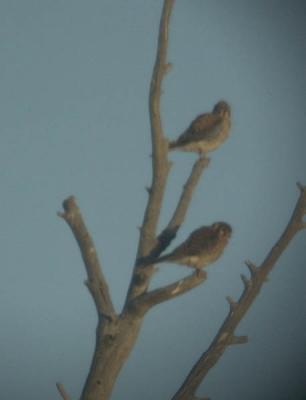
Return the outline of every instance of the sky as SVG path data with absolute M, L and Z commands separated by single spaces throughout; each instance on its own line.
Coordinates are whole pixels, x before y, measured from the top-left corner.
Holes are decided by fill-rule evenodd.
M 1 399 L 59 400 L 54 382 L 61 381 L 74 400 L 79 398 L 89 367 L 94 345 L 96 318 L 94 305 L 84 284 L 86 276 L 78 248 L 67 225 L 56 214 L 66 196 L 75 195 L 97 248 L 116 308 L 120 312 L 129 283 L 147 196 L 145 189 L 151 181 L 148 91 L 155 55 L 159 20 L 162 6 L 162 0 L 87 0 L 0 0 L 0 145 L 1 219 L 0 340 Z M 248 259 L 260 264 L 287 224 L 299 194 L 295 182 L 306 184 L 306 115 L 305 111 L 306 89 L 306 6 L 304 1 L 177 0 L 171 21 L 168 59 L 174 66 L 165 79 L 161 110 L 165 134 L 172 140 L 182 132 L 196 115 L 210 110 L 219 99 L 226 99 L 232 106 L 232 127 L 229 139 L 210 156 L 211 162 L 196 191 L 185 222 L 172 246 L 176 246 L 195 228 L 223 219 L 233 226 L 233 237 L 221 260 L 208 268 L 208 281 L 191 292 L 156 307 L 146 316 L 139 339 L 115 386 L 112 399 L 169 399 L 178 388 L 194 363 L 210 343 L 228 312 L 225 296 L 239 297 L 243 289 L 239 274 L 247 273 L 244 261 Z M 201 386 L 197 394 L 217 400 L 246 399 L 302 400 L 306 398 L 306 290 L 306 235 L 306 231 L 299 233 L 282 256 L 236 333 L 250 336 L 248 345 L 230 347 Z M 159 225 L 161 230 L 167 223 L 196 155 L 178 152 L 169 155 L 173 163 Z M 152 289 L 187 275 L 184 266 L 161 266 L 151 284 Z

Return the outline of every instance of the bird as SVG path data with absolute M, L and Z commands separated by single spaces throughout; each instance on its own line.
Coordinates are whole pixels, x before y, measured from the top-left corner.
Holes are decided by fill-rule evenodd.
M 230 119 L 231 111 L 229 104 L 226 101 L 222 100 L 214 105 L 212 112 L 200 114 L 194 119 L 186 130 L 175 140 L 169 142 L 168 146 L 169 150 L 174 150 L 176 149 L 184 151 L 198 152 L 200 156 L 206 153 L 217 149 L 228 137 L 231 123 Z
M 173 251 L 154 260 L 154 264 L 166 262 L 180 264 L 196 269 L 198 273 L 201 269 L 214 262 L 221 256 L 224 250 L 227 245 L 232 233 L 232 228 L 228 223 L 220 221 L 214 223 L 209 226 L 202 226 L 192 232 L 186 240 L 173 250 Z

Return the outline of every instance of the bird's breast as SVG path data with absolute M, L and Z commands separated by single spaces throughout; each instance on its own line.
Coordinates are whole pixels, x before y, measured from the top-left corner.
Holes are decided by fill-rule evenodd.
M 203 140 L 202 142 L 206 149 L 206 151 L 210 151 L 214 150 L 218 147 L 227 139 L 229 132 L 230 127 L 230 123 L 229 119 L 225 119 L 213 128 L 205 135 L 204 134 Z
M 189 143 L 187 140 L 181 148 L 184 151 L 207 152 L 213 151 L 216 149 L 227 139 L 230 127 L 230 123 L 229 119 L 225 119 L 214 127 L 203 133 L 201 139 L 199 136 L 196 140 L 192 140 L 191 136 Z
M 189 266 L 194 266 L 194 267 L 198 265 L 199 261 L 199 256 L 186 256 L 181 258 L 177 260 L 176 259 L 176 263 Z
M 200 258 L 203 265 L 209 264 L 217 260 L 221 255 L 223 251 L 224 247 L 223 243 L 218 243 L 210 249 L 209 250 L 207 249 L 200 254 L 199 257 Z

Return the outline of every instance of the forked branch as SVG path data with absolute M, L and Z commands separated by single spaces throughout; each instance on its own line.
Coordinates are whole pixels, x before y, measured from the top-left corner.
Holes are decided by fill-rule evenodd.
M 209 161 L 206 157 L 196 161 L 183 189 L 176 208 L 166 228 L 157 236 L 156 231 L 168 176 L 171 165 L 168 159 L 168 142 L 163 132 L 160 109 L 160 103 L 162 91 L 162 81 L 170 66 L 167 62 L 168 30 L 170 17 L 175 0 L 165 0 L 160 23 L 156 59 L 150 85 L 149 103 L 152 149 L 152 183 L 148 190 L 149 196 L 140 233 L 136 261 L 124 308 L 120 315 L 116 315 L 106 281 L 104 277 L 93 241 L 90 236 L 74 197 L 67 198 L 63 203 L 64 212 L 58 213 L 69 225 L 79 246 L 87 272 L 86 284 L 94 300 L 99 318 L 96 339 L 96 346 L 90 370 L 81 396 L 82 400 L 100 399 L 105 400 L 109 399 L 115 381 L 124 363 L 127 359 L 137 339 L 145 312 L 155 305 L 185 293 L 203 282 L 206 278 L 205 271 L 199 271 L 178 281 L 148 292 L 150 280 L 155 270 L 154 265 L 137 261 L 153 256 L 158 256 L 172 241 L 185 218 L 195 188 L 205 167 Z M 296 233 L 306 227 L 304 219 L 306 207 L 306 188 L 299 184 L 301 194 L 288 226 L 259 268 L 249 261 L 245 262 L 250 272 L 250 278 L 243 276 L 244 290 L 238 302 L 228 296 L 229 313 L 212 343 L 194 366 L 181 387 L 172 400 L 200 400 L 194 394 L 208 372 L 219 359 L 228 346 L 247 343 L 247 336 L 235 336 L 235 329 L 255 299 L 273 266 Z M 64 400 L 70 400 L 62 384 L 57 383 L 57 389 Z
M 168 142 L 164 135 L 161 121 L 160 102 L 162 90 L 162 81 L 169 68 L 167 61 L 168 33 L 168 28 L 174 0 L 165 0 L 162 13 L 159 30 L 158 44 L 156 58 L 151 80 L 149 99 L 149 110 L 151 131 L 152 153 L 152 167 L 153 173 L 151 186 L 148 190 L 149 195 L 141 229 L 135 265 L 127 297 L 125 306 L 127 306 L 129 301 L 140 295 L 146 291 L 148 287 L 150 278 L 155 270 L 152 268 L 146 268 L 146 272 L 142 271 L 143 268 L 136 262 L 141 258 L 148 256 L 156 244 L 156 229 L 159 218 L 160 212 L 165 190 L 167 179 L 171 164 L 168 160 Z
M 70 227 L 79 246 L 86 269 L 88 278 L 86 284 L 94 300 L 97 310 L 99 316 L 103 316 L 111 319 L 115 314 L 114 306 L 113 306 L 109 292 L 108 286 L 102 271 L 95 247 L 92 239 L 88 231 L 84 222 L 79 208 L 74 197 L 70 195 L 63 203 L 64 212 L 59 212 L 58 215 L 64 219 Z
M 152 185 L 148 190 L 149 196 L 142 226 L 140 232 L 140 236 L 136 262 L 129 290 L 125 307 L 130 306 L 129 302 L 145 303 L 147 305 L 173 298 L 168 289 L 162 288 L 149 294 L 145 294 L 148 288 L 151 277 L 156 270 L 146 262 L 148 258 L 155 259 L 171 242 L 175 238 L 176 234 L 186 215 L 195 188 L 204 169 L 209 164 L 209 159 L 205 157 L 200 158 L 195 162 L 189 177 L 186 182 L 174 213 L 167 226 L 156 239 L 156 230 L 169 171 L 171 165 L 167 158 L 168 152 L 168 142 L 164 136 L 161 120 L 160 108 L 161 88 L 163 78 L 169 69 L 169 65 L 166 60 L 168 41 L 168 26 L 174 0 L 165 0 L 160 25 L 157 54 L 151 81 L 149 100 L 149 105 L 151 128 L 152 152 L 152 166 L 153 172 Z M 187 286 L 183 285 L 177 293 L 177 295 L 191 289 L 203 281 L 200 276 L 186 278 Z M 173 283 L 174 288 L 178 283 Z
M 168 28 L 174 0 L 165 0 L 161 17 L 156 58 L 151 80 L 149 99 L 149 110 L 151 131 L 152 153 L 152 166 L 153 172 L 152 183 L 146 209 L 144 216 L 139 243 L 137 258 L 145 256 L 150 252 L 156 241 L 156 230 L 168 174 L 170 167 L 170 163 L 167 158 L 168 152 L 168 142 L 164 135 L 161 118 L 160 105 L 162 89 L 162 81 L 169 68 L 167 61 L 168 33 Z
M 183 384 L 171 400 L 187 400 L 194 399 L 196 390 L 202 382 L 209 371 L 217 362 L 229 345 L 247 342 L 247 337 L 236 337 L 234 333 L 236 328 L 258 295 L 262 286 L 281 255 L 287 247 L 292 239 L 301 229 L 305 229 L 305 224 L 304 219 L 306 212 L 306 187 L 298 184 L 300 191 L 300 195 L 290 220 L 286 228 L 261 265 L 257 267 L 249 261 L 247 263 L 251 273 L 249 279 L 243 278 L 244 284 L 244 289 L 242 294 L 237 302 L 230 297 L 226 297 L 230 306 L 229 313 L 214 339 L 208 349 L 202 355 L 193 367 Z
M 205 271 L 197 271 L 192 274 L 186 277 L 175 282 L 165 286 L 148 292 L 136 298 L 133 305 L 142 313 L 146 312 L 155 305 L 172 299 L 189 291 L 198 286 L 206 280 L 207 275 Z

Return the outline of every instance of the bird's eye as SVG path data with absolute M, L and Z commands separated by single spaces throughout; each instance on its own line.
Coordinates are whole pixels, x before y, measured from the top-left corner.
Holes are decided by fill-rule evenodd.
M 219 232 L 220 236 L 227 236 L 227 235 L 231 233 L 227 230 L 229 229 L 224 228 L 221 228 Z

